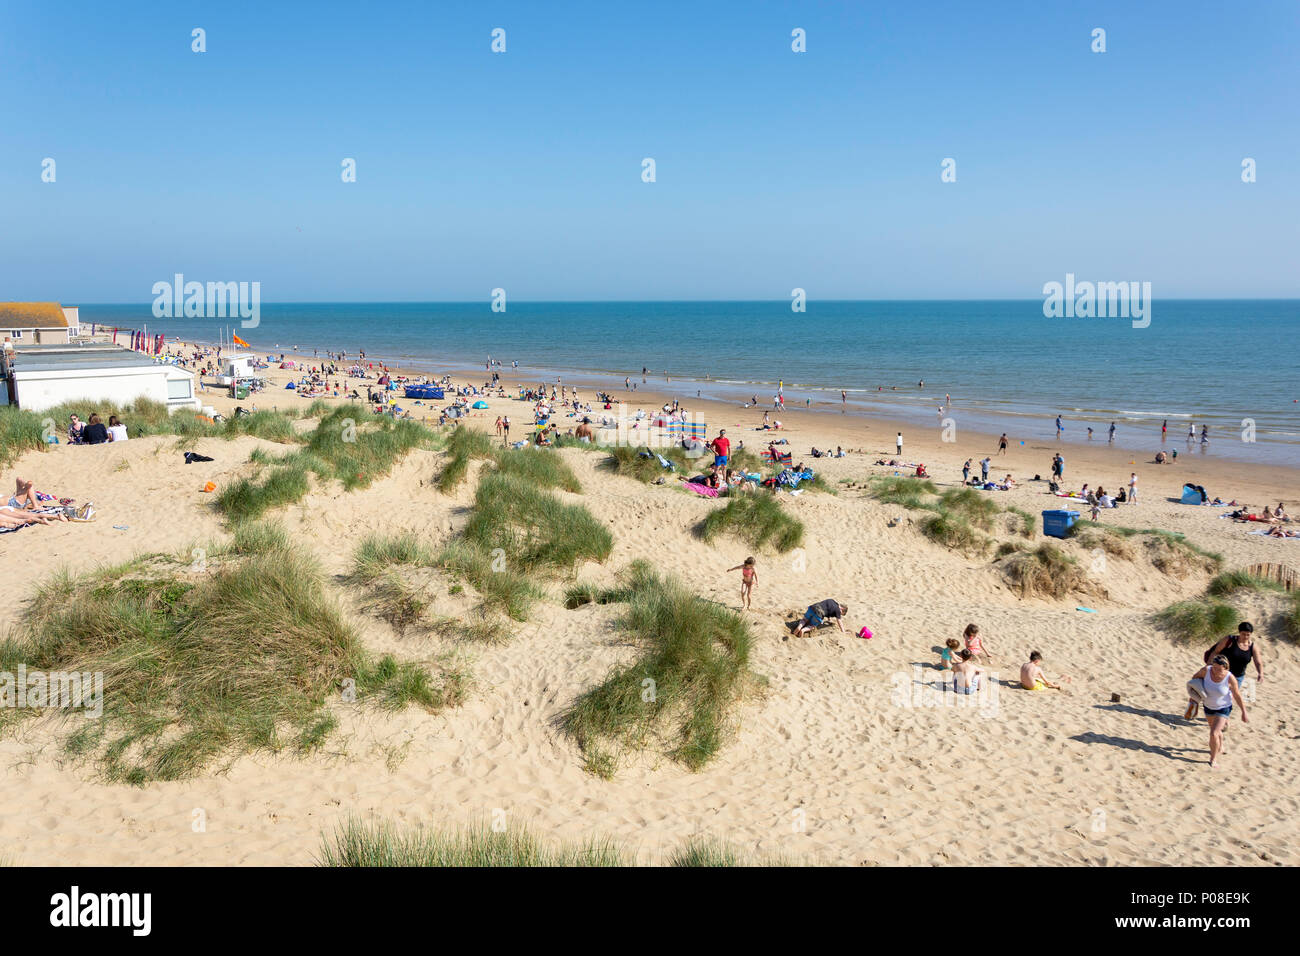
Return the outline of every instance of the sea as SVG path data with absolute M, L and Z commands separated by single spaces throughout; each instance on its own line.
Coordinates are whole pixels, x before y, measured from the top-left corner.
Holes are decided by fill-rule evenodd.
M 1055 440 L 1055 418 L 1061 415 L 1064 441 L 1105 441 L 1114 421 L 1117 446 L 1152 452 L 1160 447 L 1161 424 L 1168 422 L 1167 448 L 1188 449 L 1187 430 L 1195 429 L 1194 453 L 1273 464 L 1300 465 L 1300 300 L 1155 300 L 1144 328 L 1127 318 L 1046 318 L 1042 299 L 1001 301 L 810 301 L 797 313 L 788 301 L 513 302 L 495 312 L 490 301 L 467 303 L 265 303 L 255 328 L 244 327 L 239 319 L 156 318 L 150 304 L 81 305 L 81 323 L 140 329 L 187 341 L 216 342 L 233 331 L 265 355 L 362 350 L 393 365 L 435 371 L 500 363 L 506 380 L 584 382 L 623 392 L 625 378 L 655 390 L 714 399 L 757 402 L 770 409 L 779 389 L 787 407 L 833 408 L 940 428 L 945 418 L 974 431 L 1010 434 L 1013 441 Z M 1209 425 L 1209 444 L 1200 444 L 1201 426 Z

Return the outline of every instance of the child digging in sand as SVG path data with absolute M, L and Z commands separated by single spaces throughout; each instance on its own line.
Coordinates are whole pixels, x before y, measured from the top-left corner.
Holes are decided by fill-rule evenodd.
M 744 564 L 728 569 L 728 572 L 740 570 L 742 574 L 741 596 L 742 604 L 745 608 L 751 608 L 752 589 L 757 580 L 756 565 L 754 556 L 750 556 L 745 559 Z

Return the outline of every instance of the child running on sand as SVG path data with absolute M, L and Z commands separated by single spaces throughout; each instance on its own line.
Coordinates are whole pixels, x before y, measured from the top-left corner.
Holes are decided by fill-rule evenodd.
M 987 663 L 990 659 L 989 654 L 983 643 L 978 625 L 970 623 L 963 632 L 966 648 L 972 658 L 981 656 Z
M 750 556 L 745 559 L 744 564 L 728 569 L 728 572 L 739 570 L 742 572 L 741 598 L 743 606 L 747 608 L 751 608 L 751 602 L 753 585 L 757 582 L 756 564 L 754 556 Z

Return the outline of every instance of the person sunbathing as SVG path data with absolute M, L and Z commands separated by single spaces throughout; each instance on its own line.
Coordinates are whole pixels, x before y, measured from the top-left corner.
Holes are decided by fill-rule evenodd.
M 66 515 L 60 513 L 53 515 L 45 515 L 40 513 L 12 508 L 8 506 L 0 506 L 0 527 L 7 528 L 17 528 L 32 524 L 38 524 L 47 525 L 55 521 L 67 521 Z
M 1300 530 L 1288 530 L 1276 525 L 1268 530 L 1268 536 L 1279 538 L 1300 538 Z
M 34 509 L 38 506 L 33 492 L 34 481 L 25 481 L 19 477 L 16 481 L 16 490 L 14 495 L 9 499 L 8 506 L 14 509 Z
M 1290 516 L 1285 511 L 1283 502 L 1280 502 L 1274 512 L 1274 516 L 1280 521 L 1291 521 Z

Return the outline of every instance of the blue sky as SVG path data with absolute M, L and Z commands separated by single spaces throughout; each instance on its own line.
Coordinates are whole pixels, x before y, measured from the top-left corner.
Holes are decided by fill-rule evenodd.
M 188 279 L 261 281 L 264 301 L 481 300 L 501 286 L 513 300 L 787 298 L 796 285 L 815 298 L 1037 298 L 1044 282 L 1065 277 L 1151 281 L 1155 297 L 1300 297 L 1300 5 L 1291 0 L 1257 3 L 780 3 L 234 3 L 4 4 L 0 21 L 0 299 L 147 303 L 153 283 L 182 271 Z M 1241 183 L 1242 158 L 1257 160 L 1258 182 Z M 940 161 L 957 160 L 957 183 L 940 182 Z M 191 52 L 192 28 L 206 29 L 207 53 Z M 356 158 L 357 183 L 340 181 L 341 161 Z M 656 159 L 657 183 L 641 182 L 642 158 Z M 807 30 L 807 53 L 790 51 L 793 28 Z M 1093 28 L 1107 30 L 1107 53 L 1090 51 Z M 506 29 L 507 53 L 490 52 L 494 27 Z M 40 182 L 43 158 L 56 160 L 56 183 Z

